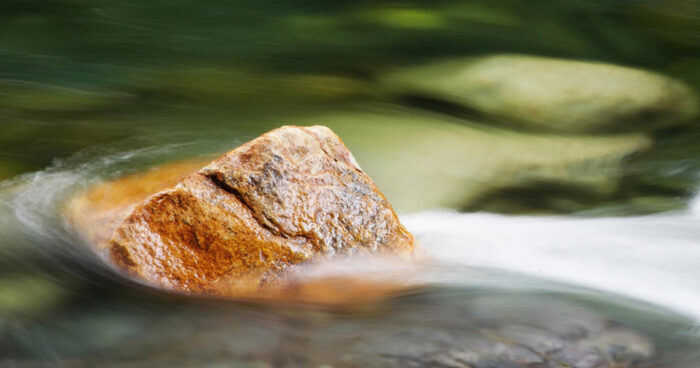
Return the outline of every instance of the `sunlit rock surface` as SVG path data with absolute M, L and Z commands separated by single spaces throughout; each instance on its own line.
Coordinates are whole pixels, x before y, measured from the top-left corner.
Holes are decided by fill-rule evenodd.
M 383 84 L 394 93 L 449 102 L 468 110 L 487 115 L 506 124 L 528 129 L 570 133 L 593 132 L 644 131 L 688 122 L 698 114 L 697 96 L 683 83 L 651 72 L 608 64 L 514 55 L 498 55 L 488 57 L 451 60 L 400 70 L 383 77 Z
M 140 176 L 133 176 L 98 186 L 73 200 L 67 208 L 73 225 L 102 250 L 115 265 L 147 283 L 168 289 L 192 293 L 231 296 L 259 294 L 259 289 L 274 290 L 285 272 L 301 263 L 354 254 L 407 254 L 412 251 L 413 238 L 399 222 L 391 206 L 336 135 L 323 126 L 308 127 L 284 127 L 270 132 L 230 152 L 198 171 L 178 181 L 184 173 L 198 165 L 194 162 L 170 165 Z

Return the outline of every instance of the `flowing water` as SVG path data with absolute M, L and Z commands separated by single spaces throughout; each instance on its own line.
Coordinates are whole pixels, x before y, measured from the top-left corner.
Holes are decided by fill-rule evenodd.
M 413 277 L 423 287 L 406 295 L 382 302 L 337 309 L 281 303 L 256 305 L 243 301 L 210 301 L 170 295 L 130 283 L 111 270 L 73 233 L 60 212 L 66 198 L 96 181 L 140 168 L 139 163 L 153 163 L 179 155 L 191 156 L 226 140 L 209 140 L 124 150 L 114 147 L 85 151 L 44 170 L 4 182 L 2 229 L 3 233 L 2 364 L 9 366 L 161 366 L 215 366 L 229 364 L 244 366 L 338 366 L 392 365 L 370 347 L 376 343 L 382 353 L 400 347 L 419 349 L 427 342 L 442 341 L 442 333 L 464 334 L 488 328 L 531 328 L 524 333 L 539 336 L 541 326 L 552 329 L 581 325 L 620 324 L 645 333 L 656 345 L 655 365 L 667 367 L 694 367 L 700 352 L 700 285 L 697 281 L 698 212 L 695 206 L 683 211 L 641 216 L 583 218 L 579 217 L 507 215 L 431 210 L 401 216 L 420 242 L 419 253 L 427 262 Z M 354 272 L 391 272 L 390 264 L 373 267 L 355 264 Z M 637 343 L 618 336 L 618 344 Z M 413 333 L 420 337 L 419 343 L 405 335 Z M 377 328 L 380 336 L 365 337 Z M 438 364 L 429 360 L 418 362 L 427 365 Z
M 568 367 L 557 358 L 572 356 L 583 367 L 614 367 L 612 360 L 641 356 L 639 367 L 696 368 L 700 360 L 700 199 L 695 195 L 700 177 L 700 135 L 696 122 L 651 132 L 640 126 L 633 129 L 643 140 L 616 133 L 562 134 L 519 129 L 439 98 L 387 90 L 380 80 L 393 69 L 459 56 L 516 53 L 623 64 L 672 76 L 700 90 L 700 42 L 697 37 L 700 6 L 691 1 L 484 1 L 390 2 L 291 2 L 85 1 L 8 1 L 0 5 L 0 309 L 0 367 L 231 367 L 414 367 Z M 186 297 L 152 289 L 126 279 L 104 263 L 70 226 L 62 211 L 68 199 L 94 184 L 176 160 L 212 157 L 282 124 L 326 124 L 336 131 L 399 212 L 402 221 L 418 240 L 420 265 L 410 271 L 410 281 L 421 286 L 379 302 L 332 307 L 287 302 L 267 303 Z M 407 278 L 399 265 L 363 262 L 336 271 Z M 541 350 L 553 351 L 545 366 Z

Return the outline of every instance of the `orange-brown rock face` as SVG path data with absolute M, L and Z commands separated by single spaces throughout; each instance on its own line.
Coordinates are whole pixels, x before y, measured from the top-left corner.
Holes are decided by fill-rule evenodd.
M 194 293 L 233 296 L 255 294 L 267 286 L 273 290 L 284 278 L 285 272 L 293 266 L 351 254 L 374 253 L 409 254 L 413 247 L 413 238 L 399 222 L 390 205 L 371 180 L 359 167 L 350 153 L 337 136 L 327 128 L 319 126 L 305 128 L 289 126 L 274 130 L 228 153 L 170 187 L 150 196 L 134 206 L 116 206 L 107 210 L 98 206 L 103 216 L 90 216 L 106 234 L 87 234 L 89 238 L 98 243 L 116 265 L 134 276 L 151 284 L 169 289 Z M 105 189 L 98 187 L 73 204 L 74 212 L 89 213 L 90 199 L 104 196 Z M 170 173 L 167 168 L 164 173 L 146 174 L 157 178 Z M 85 221 L 75 221 L 78 227 L 85 226 Z

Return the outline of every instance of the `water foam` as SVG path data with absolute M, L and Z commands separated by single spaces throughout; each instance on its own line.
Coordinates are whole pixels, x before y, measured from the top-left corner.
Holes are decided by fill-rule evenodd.
M 418 239 L 424 252 L 437 263 L 492 268 L 513 271 L 548 279 L 615 293 L 663 306 L 700 320 L 700 198 L 696 197 L 687 211 L 646 216 L 597 218 L 514 216 L 479 213 L 464 214 L 448 211 L 432 211 L 404 216 L 402 220 Z

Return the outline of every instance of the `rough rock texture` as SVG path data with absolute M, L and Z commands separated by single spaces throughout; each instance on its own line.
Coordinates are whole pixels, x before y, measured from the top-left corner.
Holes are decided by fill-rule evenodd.
M 91 221 L 102 222 L 98 227 L 109 234 L 87 234 L 89 238 L 101 244 L 114 264 L 140 279 L 164 288 L 186 292 L 225 295 L 243 295 L 256 292 L 263 286 L 275 284 L 288 267 L 312 260 L 357 253 L 407 253 L 412 250 L 413 238 L 399 222 L 391 206 L 370 179 L 358 166 L 351 154 L 335 134 L 324 126 L 308 127 L 284 127 L 270 132 L 230 152 L 171 187 L 152 195 L 134 207 L 116 206 L 104 216 L 76 222 L 86 226 Z M 72 207 L 85 209 L 85 201 L 79 201 Z M 85 196 L 90 197 L 104 188 L 98 187 Z
M 584 327 L 568 334 L 525 325 L 506 325 L 497 330 L 488 329 L 460 331 L 448 331 L 438 328 L 427 328 L 403 327 L 387 331 L 367 333 L 360 342 L 353 345 L 349 353 L 345 353 L 344 362 L 339 366 L 356 367 L 433 367 L 456 368 L 472 367 L 485 368 L 560 368 L 565 367 L 588 368 L 616 368 L 645 367 L 653 354 L 653 344 L 642 335 L 630 329 L 610 323 L 597 330 Z
M 504 123 L 531 129 L 570 133 L 620 131 L 644 131 L 691 121 L 698 113 L 697 97 L 688 86 L 678 81 L 647 71 L 608 64 L 516 55 L 497 55 L 482 58 L 445 61 L 398 71 L 383 78 L 383 84 L 395 93 L 444 101 L 497 118 Z
M 676 333 L 673 326 L 686 326 L 680 324 L 662 325 L 659 335 L 666 336 L 666 347 L 655 348 L 653 340 L 632 328 L 612 321 L 593 310 L 561 300 L 561 296 L 536 294 L 518 297 L 513 295 L 489 292 L 485 294 L 470 288 L 459 290 L 451 288 L 416 295 L 376 308 L 348 309 L 345 313 L 329 312 L 322 309 L 297 309 L 284 305 L 268 309 L 235 304 L 216 308 L 220 304 L 194 303 L 172 307 L 172 301 L 166 298 L 153 305 L 145 303 L 141 295 L 107 295 L 103 303 L 87 303 L 78 313 L 63 309 L 55 318 L 65 323 L 33 323 L 28 326 L 12 323 L 0 338 L 7 353 L 0 358 L 1 367 L 24 367 L 31 360 L 31 367 L 55 367 L 55 360 L 43 364 L 36 356 L 45 361 L 45 349 L 51 348 L 52 356 L 61 358 L 72 367 L 105 367 L 122 368 L 149 367 L 323 367 L 346 368 L 364 367 L 517 368 L 694 368 L 692 358 L 697 356 L 698 344 Z
M 87 191 L 71 199 L 66 208 L 70 224 L 76 229 L 91 243 L 105 249 L 108 240 L 122 219 L 128 215 L 136 204 L 146 200 L 150 196 L 162 190 L 172 187 L 200 168 L 207 164 L 210 160 L 188 160 L 162 165 L 143 172 L 123 177 L 94 186 Z
M 343 337 L 347 343 L 339 353 L 340 367 L 415 367 L 474 368 L 610 368 L 657 367 L 651 362 L 656 354 L 654 344 L 647 336 L 626 326 L 608 319 L 594 310 L 562 300 L 555 296 L 542 293 L 516 295 L 490 291 L 470 296 L 454 289 L 453 300 L 445 304 L 438 298 L 430 300 L 437 306 L 422 306 L 405 311 L 394 311 L 395 319 L 409 318 L 404 324 L 385 324 L 379 329 L 362 326 L 354 327 L 360 337 L 353 336 L 352 331 L 344 331 Z M 414 313 L 418 317 L 402 316 L 402 312 Z

